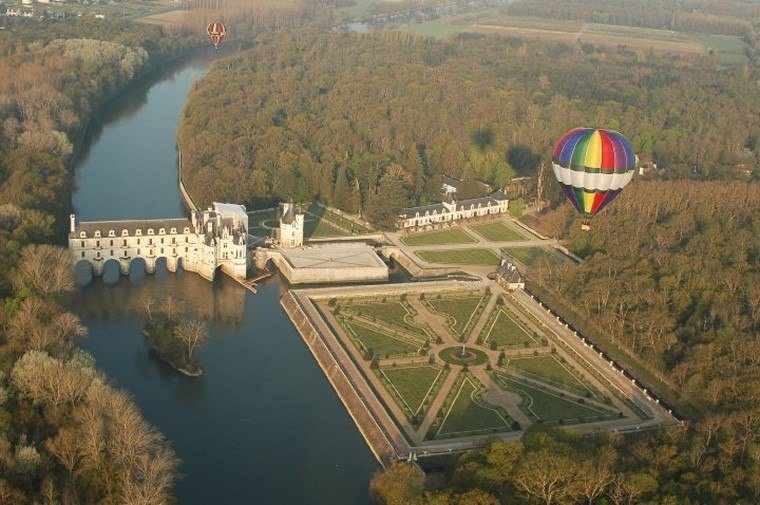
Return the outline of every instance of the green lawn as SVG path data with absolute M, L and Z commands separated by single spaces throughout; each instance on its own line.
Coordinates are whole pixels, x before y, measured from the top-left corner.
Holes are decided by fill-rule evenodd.
M 436 434 L 437 437 L 444 436 L 450 437 L 468 435 L 483 431 L 496 430 L 502 431 L 511 429 L 511 420 L 505 417 L 495 408 L 480 398 L 481 385 L 476 379 L 466 376 L 457 390 L 450 406 L 444 413 L 444 418 Z
M 477 241 L 471 237 L 465 232 L 458 228 L 452 228 L 448 229 L 412 234 L 403 238 L 402 242 L 410 246 L 442 245 L 447 244 L 458 244 L 473 243 Z
M 522 348 L 526 346 L 536 346 L 538 343 L 531 333 L 526 330 L 513 316 L 498 307 L 496 310 L 497 314 L 494 320 L 490 324 L 491 326 L 485 328 L 486 334 L 484 338 L 484 344 L 489 346 L 491 342 L 495 342 L 498 347 L 515 348 Z
M 497 266 L 499 263 L 499 259 L 494 253 L 487 249 L 469 248 L 471 249 L 428 250 L 430 251 L 416 251 L 415 254 L 423 260 L 430 263 L 445 264 Z
M 337 237 L 350 235 L 348 233 L 332 225 L 326 221 L 321 219 L 319 220 L 314 219 L 310 220 L 307 220 L 304 225 L 304 238 L 314 238 Z
M 527 239 L 521 234 L 515 231 L 503 222 L 498 221 L 484 224 L 470 226 L 471 229 L 487 240 L 493 242 L 518 241 L 523 241 Z
M 342 306 L 341 308 L 358 315 L 364 315 L 374 319 L 388 323 L 424 337 L 429 336 L 424 327 L 416 324 L 412 319 L 412 315 L 401 301 L 391 301 L 389 302 L 363 303 L 358 303 Z
M 510 255 L 520 262 L 528 266 L 532 266 L 540 259 L 546 260 L 552 262 L 558 263 L 561 261 L 557 257 L 540 247 L 526 247 L 522 248 L 514 247 L 509 247 L 501 249 Z
M 563 397 L 555 393 L 543 390 L 521 381 L 517 381 L 502 375 L 497 374 L 499 384 L 506 390 L 517 392 L 523 400 L 519 406 L 527 415 L 544 422 L 551 422 L 562 421 L 567 424 L 593 421 L 618 417 L 617 413 L 590 403 L 580 403 L 577 399 L 570 397 Z
M 308 211 L 322 220 L 337 227 L 342 228 L 349 231 L 353 234 L 365 234 L 370 233 L 374 230 L 365 226 L 332 211 L 315 203 L 313 203 L 309 206 Z
M 445 375 L 443 368 L 431 365 L 412 365 L 414 366 L 386 367 L 381 370 L 390 383 L 389 388 L 403 409 L 408 410 L 413 416 L 421 413 L 425 399 L 433 393 L 434 387 L 440 378 Z
M 585 385 L 569 370 L 570 366 L 561 362 L 553 355 L 541 356 L 511 359 L 504 364 L 526 373 L 530 377 L 545 381 L 558 387 L 563 387 L 584 394 L 589 391 Z
M 428 305 L 436 312 L 449 316 L 448 323 L 449 328 L 454 332 L 454 336 L 462 338 L 466 336 L 477 321 L 476 309 L 481 305 L 486 303 L 487 298 L 482 296 L 468 296 L 464 297 L 433 299 L 427 300 Z
M 368 355 L 370 349 L 375 356 L 382 358 L 389 356 L 408 356 L 417 354 L 418 347 L 406 341 L 375 330 L 355 321 L 346 321 L 344 318 L 344 323 L 350 335 L 354 337 L 352 340 L 360 351 Z
M 248 218 L 250 226 L 254 226 L 258 225 L 262 221 L 267 221 L 276 220 L 277 216 L 277 209 L 271 208 L 273 209 L 268 209 L 252 211 L 248 212 Z

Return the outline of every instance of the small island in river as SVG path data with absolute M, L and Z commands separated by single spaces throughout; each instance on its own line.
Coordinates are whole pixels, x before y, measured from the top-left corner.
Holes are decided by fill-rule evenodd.
M 199 377 L 203 373 L 198 359 L 194 351 L 206 341 L 206 326 L 202 321 L 192 320 L 185 320 L 175 315 L 167 313 L 160 313 L 154 320 L 152 317 L 142 332 L 153 350 L 161 360 L 167 363 L 180 373 L 190 377 Z

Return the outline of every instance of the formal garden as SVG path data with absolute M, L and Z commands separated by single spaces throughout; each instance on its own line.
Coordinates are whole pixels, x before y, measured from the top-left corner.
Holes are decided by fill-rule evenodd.
M 414 293 L 322 299 L 316 305 L 331 324 L 346 351 L 408 439 L 416 443 L 442 441 L 462 437 L 508 435 L 536 423 L 571 425 L 638 417 L 631 405 L 603 386 L 597 371 L 586 368 L 549 334 L 524 318 L 521 311 L 503 295 L 492 295 L 489 290 Z

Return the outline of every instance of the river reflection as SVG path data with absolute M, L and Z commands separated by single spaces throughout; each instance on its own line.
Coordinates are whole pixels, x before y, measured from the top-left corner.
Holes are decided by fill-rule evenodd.
M 175 488 L 180 504 L 368 504 L 367 483 L 378 465 L 343 406 L 279 304 L 284 285 L 275 277 L 262 284 L 258 295 L 251 294 L 223 275 L 211 284 L 193 273 L 171 274 L 160 264 L 155 274 L 145 276 L 143 264 L 135 260 L 129 277 L 119 277 L 117 264 L 107 265 L 104 277 L 83 284 L 70 302 L 90 332 L 82 347 L 96 358 L 97 365 L 116 385 L 129 391 L 147 419 L 164 433 L 181 460 L 182 477 Z M 154 218 L 184 216 L 177 186 L 175 135 L 177 121 L 192 82 L 206 73 L 210 59 L 204 55 L 154 76 L 111 104 L 101 120 L 95 124 L 77 167 L 77 183 L 73 201 L 78 218 L 85 220 Z M 149 298 L 161 300 L 169 296 L 179 301 L 189 313 L 209 322 L 209 343 L 197 352 L 205 375 L 199 378 L 183 377 L 154 356 L 141 333 L 148 316 L 142 300 Z

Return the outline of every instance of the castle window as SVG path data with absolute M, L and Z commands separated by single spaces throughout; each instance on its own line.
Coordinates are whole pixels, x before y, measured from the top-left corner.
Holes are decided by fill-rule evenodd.
M 128 230 L 126 229 L 122 229 L 121 234 L 123 236 L 128 236 L 129 234 Z
M 177 231 L 176 227 L 172 227 L 170 233 L 172 234 L 176 234 L 177 232 Z
M 127 241 L 125 238 L 123 241 L 123 246 L 127 246 Z
M 154 234 L 154 230 L 151 228 L 149 228 L 148 231 L 148 235 L 152 235 Z
M 159 230 L 159 234 L 165 234 L 165 228 L 160 228 Z
M 85 257 L 85 253 L 83 250 L 81 253 L 81 257 L 83 258 Z
M 95 237 L 100 237 L 101 235 L 101 234 L 100 230 L 96 230 L 95 233 Z
M 136 235 L 139 236 L 143 235 L 142 234 L 142 230 L 141 229 L 137 229 L 136 231 Z
M 86 232 L 82 231 L 80 233 L 80 238 L 86 238 Z
M 85 246 L 85 242 L 83 239 L 81 242 L 81 247 L 84 248 Z

